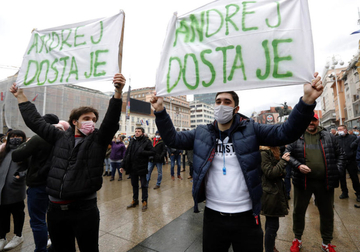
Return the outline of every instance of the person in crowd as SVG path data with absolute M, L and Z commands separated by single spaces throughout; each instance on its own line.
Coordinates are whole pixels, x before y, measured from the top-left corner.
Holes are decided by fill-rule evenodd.
M 149 157 L 155 155 L 156 153 L 152 145 L 150 140 L 144 136 L 145 131 L 143 127 L 136 127 L 135 130 L 135 135 L 131 140 L 125 154 L 125 156 L 120 170 L 122 174 L 126 170 L 126 174 L 130 174 L 131 183 L 133 188 L 133 199 L 130 205 L 127 206 L 127 208 L 135 208 L 139 203 L 139 179 L 141 183 L 142 195 L 142 211 L 145 212 L 148 208 L 148 187 L 146 177 L 148 173 L 148 165 Z
M 354 128 L 353 131 L 354 135 L 358 138 L 359 138 L 359 130 L 356 128 Z
M 114 76 L 113 81 L 115 88 L 114 96 L 110 100 L 107 112 L 99 129 L 94 129 L 99 117 L 98 111 L 91 107 L 80 107 L 72 110 L 68 121 L 71 127 L 66 131 L 60 131 L 43 119 L 38 112 L 34 104 L 28 101 L 22 89 L 18 88 L 14 82 L 9 91 L 17 98 L 22 116 L 27 126 L 42 138 L 54 146 L 51 159 L 48 175 L 46 189 L 50 199 L 47 217 L 49 234 L 51 238 L 53 249 L 58 252 L 64 252 L 75 251 L 75 238 L 80 251 L 93 252 L 99 251 L 99 231 L 100 215 L 98 210 L 96 193 L 102 186 L 103 163 L 107 147 L 119 127 L 120 116 L 122 104 L 122 90 L 126 81 L 123 75 L 119 73 Z
M 340 125 L 338 128 L 338 133 L 337 140 L 340 146 L 344 152 L 346 157 L 346 164 L 343 170 L 340 175 L 340 184 L 342 193 L 338 198 L 343 199 L 349 198 L 349 197 L 346 179 L 346 170 L 349 173 L 355 193 L 357 202 L 360 202 L 360 187 L 359 178 L 357 172 L 356 152 L 358 147 L 358 140 L 356 136 L 348 133 L 346 125 Z
M 171 168 L 170 170 L 171 174 L 171 178 L 174 182 L 175 178 L 174 173 L 175 164 L 175 160 L 177 164 L 177 178 L 180 180 L 182 180 L 182 178 L 180 174 L 181 164 L 181 158 L 182 150 L 174 148 L 172 148 L 168 147 L 168 154 L 170 158 L 171 164 Z
M 337 135 L 337 132 L 335 128 L 332 128 L 330 131 L 330 133 L 334 135 L 334 136 Z
M 261 154 L 261 166 L 263 174 L 262 177 L 262 184 L 263 194 L 261 200 L 261 214 L 266 216 L 265 231 L 265 252 L 279 252 L 275 246 L 275 240 L 279 226 L 279 217 L 283 217 L 288 214 L 288 209 L 289 207 L 286 195 L 285 186 L 283 179 L 286 173 L 286 167 L 287 163 L 290 159 L 290 154 L 285 152 L 281 158 L 280 148 L 278 147 L 260 146 Z
M 259 149 L 259 145 L 274 146 L 281 146 L 295 141 L 304 131 L 313 116 L 313 110 L 316 104 L 315 100 L 321 95 L 323 88 L 320 78 L 315 72 L 315 79 L 310 83 L 304 84 L 304 94 L 292 111 L 287 121 L 282 124 L 270 125 L 260 124 L 238 113 L 239 109 L 239 96 L 233 91 L 220 92 L 216 94 L 214 113 L 215 121 L 211 124 L 199 126 L 191 131 L 177 132 L 174 127 L 171 120 L 164 107 L 163 98 L 157 97 L 155 92 L 150 101 L 155 112 L 157 127 L 166 145 L 171 148 L 194 150 L 193 167 L 194 167 L 193 184 L 194 211 L 199 212 L 198 203 L 206 200 L 203 229 L 203 251 L 227 251 L 231 245 L 234 251 L 258 252 L 263 251 L 263 233 L 261 228 L 259 215 L 261 206 L 260 200 L 262 195 L 261 180 L 261 161 Z
M 19 146 L 12 154 L 12 160 L 15 162 L 23 162 L 30 158 L 30 161 L 26 176 L 26 185 L 28 186 L 27 193 L 27 203 L 30 220 L 30 224 L 33 234 L 35 245 L 35 252 L 47 252 L 48 236 L 48 230 L 46 220 L 46 213 L 48 208 L 49 200 L 46 191 L 46 186 L 47 172 L 45 165 L 51 154 L 52 149 L 52 145 L 47 142 L 39 136 L 35 135 L 26 142 Z M 65 130 L 64 126 L 60 124 L 57 116 L 53 114 L 45 114 L 43 118 L 47 123 L 52 124 L 57 128 L 63 131 Z
M 189 167 L 189 174 L 188 179 L 192 179 L 193 177 L 193 150 L 187 150 L 188 163 Z
M 118 181 L 121 181 L 122 179 L 122 173 L 120 172 L 121 162 L 122 162 L 125 155 L 126 149 L 124 142 L 123 144 L 123 139 L 121 135 L 118 135 L 112 143 L 111 146 L 111 151 L 110 158 L 112 170 L 111 175 L 110 181 L 113 181 L 115 177 L 116 169 L 118 172 L 119 176 Z
M 334 212 L 333 208 L 334 202 L 334 188 L 338 187 L 339 183 L 339 171 L 344 169 L 345 155 L 335 137 L 330 133 L 319 126 L 319 119 L 317 114 L 314 115 L 304 134 L 298 140 L 291 144 L 286 148 L 286 152 L 291 153 L 290 162 L 293 168 L 294 201 L 293 220 L 293 230 L 295 238 L 290 249 L 291 252 L 299 252 L 302 246 L 302 237 L 305 226 L 305 216 L 308 205 L 312 195 L 315 195 L 316 203 L 320 216 L 320 230 L 323 241 L 321 247 L 323 251 L 330 252 L 335 252 L 334 245 L 330 244 L 333 238 L 334 216 Z
M 166 150 L 165 145 L 158 131 L 156 131 L 156 133 L 152 143 L 155 151 L 157 153 L 153 156 L 150 156 L 148 166 L 148 173 L 146 178 L 148 183 L 149 183 L 151 176 L 151 174 L 153 170 L 155 165 L 156 165 L 158 173 L 157 181 L 156 184 L 153 189 L 159 189 L 161 185 L 162 177 L 162 166 L 164 161 L 164 157 L 166 153 Z
M 187 150 L 183 150 L 182 157 L 182 162 L 183 170 L 182 168 L 181 172 L 185 172 L 186 170 L 185 171 L 186 166 L 186 162 Z M 184 131 L 186 131 L 186 129 L 181 130 Z
M 112 171 L 110 158 L 111 150 L 111 144 L 109 144 L 105 155 L 104 163 L 105 167 L 105 171 L 103 175 L 104 176 L 111 176 Z M 112 142 L 115 142 L 116 141 L 116 137 L 114 135 L 114 139 L 113 137 Z
M 285 187 L 286 196 L 287 200 L 289 200 L 291 199 L 290 195 L 291 189 L 291 181 L 292 169 L 291 164 L 287 163 L 286 168 L 286 174 L 284 179 Z M 282 155 L 286 153 L 285 152 L 286 145 L 280 147 L 280 151 Z
M 27 160 L 21 163 L 19 163 L 12 161 L 12 154 L 22 143 L 26 141 L 26 136 L 24 132 L 19 130 L 13 130 L 7 134 L 7 139 L 5 148 L 0 153 L 0 251 L 4 250 L 9 250 L 14 248 L 21 244 L 24 240 L 22 233 L 25 217 L 25 211 L 24 213 L 25 206 L 24 202 L 26 193 L 25 179 L 27 166 Z M 10 232 L 10 228 L 11 214 L 13 219 L 14 235 L 11 241 L 7 243 L 6 238 L 6 234 Z

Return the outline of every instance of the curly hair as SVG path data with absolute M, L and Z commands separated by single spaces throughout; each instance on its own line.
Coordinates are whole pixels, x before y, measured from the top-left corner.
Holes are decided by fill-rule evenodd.
M 96 117 L 96 121 L 95 122 L 97 121 L 99 117 L 99 113 L 98 110 L 92 107 L 87 106 L 83 106 L 72 110 L 70 114 L 68 122 L 73 129 L 75 129 L 75 125 L 73 125 L 73 120 L 77 120 L 79 119 L 81 115 L 89 113 L 94 113 Z

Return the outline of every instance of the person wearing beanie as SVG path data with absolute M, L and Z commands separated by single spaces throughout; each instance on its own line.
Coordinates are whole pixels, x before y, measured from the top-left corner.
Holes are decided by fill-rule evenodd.
M 46 221 L 46 213 L 48 206 L 48 197 L 46 190 L 47 169 L 45 165 L 51 154 L 52 149 L 52 145 L 47 142 L 36 134 L 12 153 L 12 158 L 14 162 L 21 162 L 30 158 L 31 157 L 26 177 L 26 185 L 28 186 L 27 195 L 27 203 L 30 220 L 30 225 L 32 229 L 35 245 L 35 251 L 46 251 L 48 240 L 48 231 Z M 47 114 L 42 117 L 48 124 L 60 125 L 63 131 L 63 126 L 59 124 L 59 120 L 57 116 L 53 114 Z

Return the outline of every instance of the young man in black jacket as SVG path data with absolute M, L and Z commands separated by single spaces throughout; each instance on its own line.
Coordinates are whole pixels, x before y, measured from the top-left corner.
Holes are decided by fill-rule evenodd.
M 140 178 L 142 193 L 142 212 L 146 211 L 148 207 L 148 184 L 146 178 L 148 171 L 148 165 L 149 157 L 155 155 L 156 153 L 151 143 L 150 139 L 144 136 L 145 130 L 141 127 L 137 127 L 135 130 L 135 135 L 131 140 L 125 154 L 124 160 L 120 170 L 122 174 L 125 170 L 127 174 L 131 174 L 131 182 L 133 189 L 133 199 L 130 205 L 127 206 L 127 208 L 132 208 L 136 207 L 139 203 L 138 196 L 139 198 L 139 185 L 138 183 Z
M 58 252 L 68 252 L 75 251 L 75 237 L 80 251 L 91 252 L 99 252 L 98 242 L 100 217 L 97 205 L 96 193 L 102 185 L 103 162 L 108 145 L 118 129 L 118 124 L 120 116 L 122 103 L 122 90 L 126 81 L 122 74 L 115 74 L 113 81 L 115 88 L 114 96 L 110 100 L 108 110 L 99 129 L 95 129 L 95 123 L 98 119 L 98 111 L 91 107 L 81 107 L 72 111 L 69 118 L 70 128 L 64 132 L 47 123 L 40 115 L 32 103 L 28 101 L 22 90 L 17 88 L 15 83 L 9 90 L 17 98 L 22 116 L 27 126 L 42 138 L 54 146 L 47 180 L 47 186 L 46 190 L 49 195 L 50 200 L 48 212 L 48 228 L 54 250 Z
M 147 181 L 148 183 L 150 180 L 152 171 L 153 171 L 155 165 L 156 165 L 158 173 L 157 183 L 153 189 L 157 189 L 160 188 L 161 183 L 162 179 L 162 166 L 164 161 L 164 157 L 166 153 L 166 150 L 165 145 L 160 135 L 159 131 L 156 131 L 156 134 L 153 140 L 153 146 L 156 153 L 154 156 L 149 158 L 148 168 Z

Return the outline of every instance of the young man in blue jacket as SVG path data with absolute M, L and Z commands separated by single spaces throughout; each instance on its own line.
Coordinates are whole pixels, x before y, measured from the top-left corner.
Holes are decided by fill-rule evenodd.
M 153 95 L 151 102 L 155 112 L 157 127 L 166 145 L 171 148 L 194 150 L 193 167 L 193 188 L 192 192 L 195 204 L 194 211 L 198 212 L 198 203 L 206 200 L 206 205 L 204 213 L 203 236 L 203 251 L 227 251 L 231 245 L 234 251 L 258 252 L 263 251 L 263 233 L 261 228 L 259 215 L 260 209 L 260 200 L 262 192 L 261 183 L 261 158 L 259 150 L 259 145 L 272 146 L 279 146 L 293 142 L 303 133 L 313 116 L 313 110 L 316 104 L 315 100 L 321 95 L 323 88 L 320 78 L 315 73 L 313 82 L 304 85 L 304 94 L 293 110 L 289 118 L 283 125 L 271 125 L 259 124 L 248 118 L 238 113 L 239 109 L 239 98 L 235 92 L 221 92 L 216 95 L 214 113 L 215 119 L 214 124 L 202 125 L 191 131 L 176 132 L 163 104 L 163 98 Z

